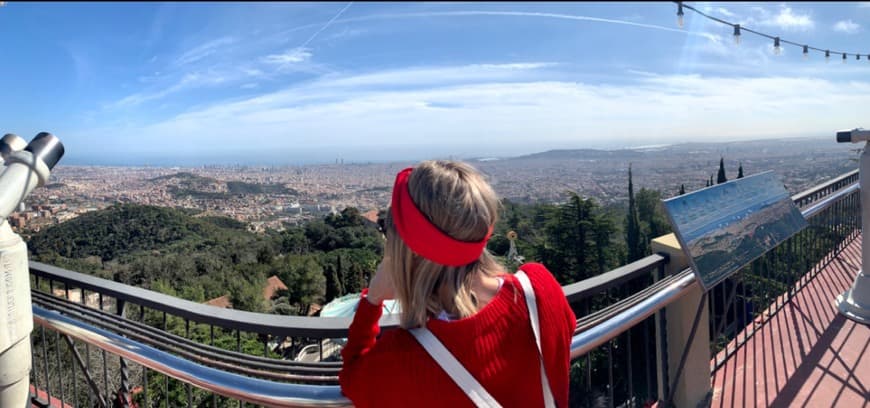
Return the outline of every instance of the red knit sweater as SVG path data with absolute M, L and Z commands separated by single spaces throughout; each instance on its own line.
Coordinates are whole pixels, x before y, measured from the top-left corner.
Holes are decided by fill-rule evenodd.
M 377 339 L 380 330 L 378 323 L 383 308 L 362 299 L 349 329 L 348 341 L 342 352 L 344 364 L 339 377 L 342 391 L 357 407 L 473 407 L 472 402 L 405 329 L 389 330 Z M 504 284 L 491 302 L 473 316 L 455 321 L 429 320 L 427 327 L 495 399 L 504 407 L 532 407 L 543 406 L 538 355 L 522 288 L 514 275 L 506 275 Z M 527 274 L 535 291 L 540 319 L 542 348 L 547 376 L 558 407 L 568 406 L 569 351 L 576 320 L 560 286 L 543 265 L 529 262 L 520 268 Z

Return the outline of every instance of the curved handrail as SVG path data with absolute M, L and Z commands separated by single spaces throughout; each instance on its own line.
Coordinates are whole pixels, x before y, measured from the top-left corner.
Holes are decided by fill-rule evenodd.
M 347 407 L 353 405 L 341 394 L 339 386 L 319 386 L 276 382 L 248 377 L 215 369 L 192 362 L 135 341 L 67 317 L 55 311 L 49 311 L 34 305 L 32 309 L 35 323 L 89 344 L 174 378 L 220 395 L 253 403 L 275 407 Z
M 572 337 L 570 354 L 572 360 L 586 354 L 622 333 L 688 293 L 694 285 L 698 284 L 695 276 L 691 270 L 687 269 L 680 273 L 679 277 L 645 299 L 591 328 Z
M 30 272 L 36 276 L 61 283 L 69 283 L 75 287 L 160 311 L 196 322 L 247 332 L 266 333 L 275 336 L 325 338 L 347 338 L 347 329 L 351 322 L 351 318 L 343 317 L 316 317 L 276 315 L 221 308 L 182 299 L 150 290 L 129 285 L 65 269 L 39 262 L 30 261 Z M 625 282 L 646 274 L 666 263 L 666 259 L 662 255 L 654 254 L 634 262 L 593 277 L 563 287 L 563 291 L 570 304 L 577 302 Z M 384 315 L 379 322 L 382 329 L 387 330 L 398 327 L 398 315 Z

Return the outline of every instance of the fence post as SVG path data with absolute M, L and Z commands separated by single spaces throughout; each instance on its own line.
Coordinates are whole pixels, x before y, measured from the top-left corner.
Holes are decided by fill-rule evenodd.
M 674 382 L 681 356 L 689 345 L 687 343 L 703 292 L 700 285 L 694 285 L 689 293 L 665 308 L 666 332 L 656 336 L 658 344 L 656 348 L 657 356 L 658 372 L 663 373 L 662 363 L 667 364 L 668 374 L 666 378 L 660 374 L 658 382 L 658 395 L 663 399 L 670 384 L 666 384 L 664 380 Z M 711 393 L 710 351 L 709 332 L 709 303 L 705 302 L 694 338 L 681 375 L 677 380 L 672 399 L 676 407 L 696 407 L 705 402 Z M 689 266 L 689 262 L 674 234 L 669 234 L 651 240 L 652 253 L 666 253 L 670 260 L 665 267 L 665 275 L 669 276 L 680 272 Z M 663 361 L 661 341 L 666 341 L 667 362 Z M 657 330 L 661 327 L 657 316 Z

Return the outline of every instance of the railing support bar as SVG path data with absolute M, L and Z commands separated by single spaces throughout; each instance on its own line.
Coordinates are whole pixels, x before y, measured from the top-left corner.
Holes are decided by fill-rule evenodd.
M 670 384 L 668 393 L 669 397 L 666 406 L 672 406 L 673 402 L 673 396 L 676 391 L 676 388 L 678 384 L 688 356 L 692 346 L 699 324 L 700 320 L 707 302 L 707 292 L 704 292 L 701 296 L 690 333 L 686 343 L 686 347 L 682 354 L 672 383 Z
M 72 352 L 73 355 L 80 368 L 84 374 L 85 378 L 93 393 L 98 399 L 97 401 L 101 407 L 106 408 L 107 404 L 100 392 L 99 387 L 93 379 L 82 358 L 78 351 L 74 346 L 73 341 L 69 335 L 65 334 L 62 336 Z

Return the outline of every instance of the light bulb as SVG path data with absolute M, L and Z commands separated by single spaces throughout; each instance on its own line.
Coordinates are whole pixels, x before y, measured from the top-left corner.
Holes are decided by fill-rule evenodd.
M 740 29 L 740 25 L 735 23 L 734 27 L 734 31 L 733 36 L 735 45 L 739 45 L 740 43 L 740 35 L 741 37 Z
M 807 60 L 809 55 L 808 52 L 808 47 L 809 46 L 805 45 L 803 47 L 803 59 L 806 60 Z
M 684 15 L 682 2 L 678 2 L 677 21 L 678 26 L 683 29 L 684 23 Z
M 844 65 L 847 61 L 847 55 L 848 54 L 844 53 L 842 55 L 842 62 Z
M 781 55 L 781 50 L 780 39 L 779 37 L 775 37 L 774 42 L 774 51 L 775 55 Z
M 826 63 L 830 61 L 830 52 L 831 51 L 827 50 L 825 52 L 825 57 Z

